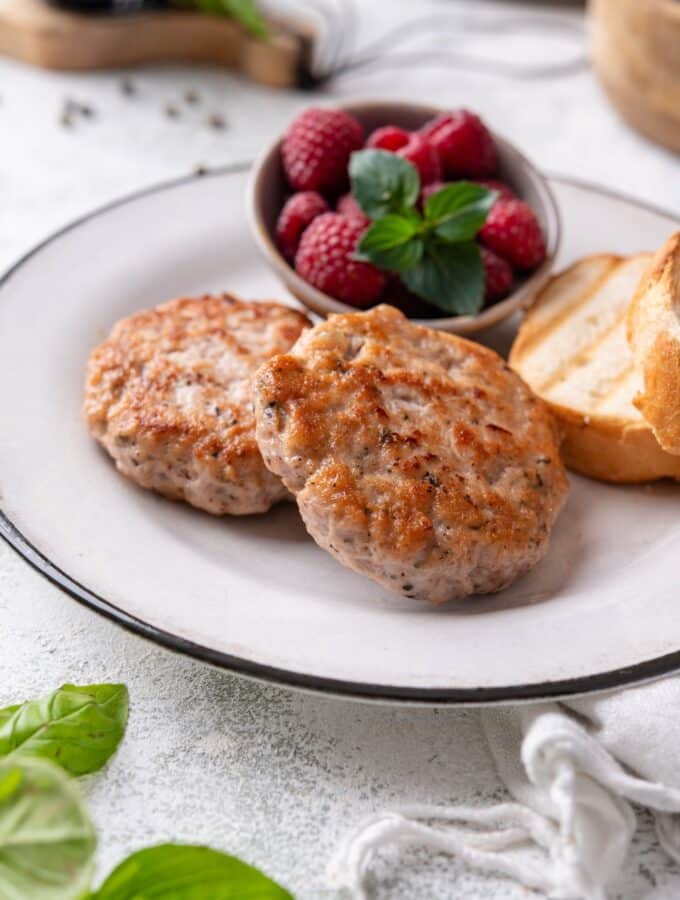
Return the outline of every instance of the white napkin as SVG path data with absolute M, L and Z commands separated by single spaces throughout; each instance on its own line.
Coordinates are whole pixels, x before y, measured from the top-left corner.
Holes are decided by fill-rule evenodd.
M 501 873 L 548 897 L 563 900 L 606 900 L 608 882 L 619 872 L 636 827 L 632 802 L 652 810 L 660 843 L 675 860 L 680 862 L 680 817 L 673 817 L 680 809 L 680 678 L 674 677 L 624 691 L 556 703 L 481 710 L 482 725 L 499 774 L 515 802 L 484 808 L 413 805 L 375 814 L 347 836 L 329 865 L 329 876 L 334 886 L 357 898 L 366 897 L 363 886 L 373 851 L 387 844 L 418 844 L 456 855 L 474 868 Z

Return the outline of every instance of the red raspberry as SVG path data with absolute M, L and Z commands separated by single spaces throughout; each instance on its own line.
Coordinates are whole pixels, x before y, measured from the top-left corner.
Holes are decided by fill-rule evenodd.
M 445 175 L 451 177 L 478 177 L 483 178 L 494 174 L 498 164 L 497 150 L 491 134 L 478 116 L 462 108 L 443 115 L 425 125 L 421 132 L 430 142 L 439 155 Z
M 347 167 L 350 154 L 362 146 L 364 137 L 362 127 L 356 119 L 344 111 L 311 107 L 304 111 L 293 120 L 283 139 L 282 154 L 284 170 L 291 185 L 298 190 L 312 190 L 333 192 L 341 189 L 347 181 Z
M 513 274 L 510 265 L 504 260 L 483 246 L 480 250 L 485 276 L 485 301 L 490 302 L 495 302 L 507 296 L 512 286 Z
M 408 143 L 411 137 L 410 133 L 402 129 L 395 126 L 388 125 L 377 129 L 370 134 L 365 145 L 369 148 L 380 149 L 391 152 L 395 152 Z
M 370 219 L 363 211 L 352 194 L 348 193 L 341 196 L 337 202 L 336 207 L 336 211 L 340 214 L 347 217 L 360 219 L 366 227 L 371 223 Z
M 546 248 L 540 225 L 532 209 L 523 201 L 515 199 L 499 199 L 493 206 L 488 215 L 485 223 L 480 230 L 479 237 L 483 244 L 508 262 L 516 269 L 532 269 L 545 259 Z
M 316 288 L 339 300 L 361 308 L 366 308 L 378 299 L 385 285 L 385 273 L 369 263 L 357 261 L 353 257 L 360 239 L 366 229 L 364 223 L 357 219 L 334 213 L 325 213 L 314 220 L 304 233 L 295 260 L 295 267 L 299 275 Z
M 297 193 L 290 197 L 284 205 L 279 216 L 276 227 L 276 236 L 278 245 L 282 253 L 289 261 L 293 261 L 303 232 L 315 217 L 329 210 L 327 202 L 318 192 L 310 191 Z
M 422 186 L 441 179 L 441 167 L 438 154 L 428 140 L 419 134 L 414 134 L 406 145 L 396 152 L 411 163 L 418 169 Z

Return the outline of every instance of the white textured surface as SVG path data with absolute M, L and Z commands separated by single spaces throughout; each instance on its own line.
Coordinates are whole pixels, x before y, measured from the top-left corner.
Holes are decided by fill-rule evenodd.
M 474 712 L 387 709 L 300 695 L 238 679 L 148 645 L 75 604 L 35 574 L 6 546 L 0 543 L 0 704 L 45 692 L 64 681 L 125 680 L 132 696 L 130 728 L 124 745 L 105 773 L 91 780 L 86 789 L 101 835 L 101 872 L 127 852 L 148 843 L 171 839 L 204 842 L 242 855 L 288 885 L 299 900 L 323 898 L 323 867 L 338 835 L 374 808 L 409 800 L 485 803 L 502 797 Z M 309 97 L 264 92 L 221 72 L 170 67 L 147 70 L 134 76 L 140 92 L 133 100 L 120 96 L 118 75 L 46 75 L 0 59 L 0 268 L 65 221 L 122 193 L 195 167 L 249 158 Z M 398 72 L 348 80 L 335 90 L 345 96 L 393 95 L 468 105 L 479 110 L 545 168 L 596 181 L 677 211 L 680 204 L 678 160 L 627 131 L 604 103 L 600 89 L 586 72 L 548 83 L 504 82 L 491 77 L 436 69 L 417 77 Z M 378 864 L 376 898 L 523 898 L 525 891 L 500 879 L 482 879 L 442 856 L 431 861 L 409 852 L 397 878 L 386 873 L 392 854 Z M 614 892 L 615 900 L 669 900 L 680 892 L 680 876 L 654 844 L 649 822 L 643 819 L 635 850 Z M 65 95 L 93 104 L 99 116 L 65 131 L 57 123 Z M 161 112 L 165 101 L 179 101 L 187 86 L 198 88 L 203 102 L 172 121 Z M 379 34 L 387 7 L 394 16 L 396 4 L 372 4 L 370 27 Z M 470 2 L 446 4 L 452 10 L 496 13 L 496 6 Z M 224 114 L 231 126 L 222 133 L 203 124 L 213 110 Z M 398 10 L 422 9 L 424 4 L 401 3 Z M 68 510 L 55 528 L 68 528 Z

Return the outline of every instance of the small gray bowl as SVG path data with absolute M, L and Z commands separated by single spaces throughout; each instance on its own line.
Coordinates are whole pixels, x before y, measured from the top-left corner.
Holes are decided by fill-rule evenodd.
M 547 255 L 541 266 L 518 283 L 507 298 L 483 309 L 479 314 L 414 320 L 429 327 L 459 334 L 473 333 L 494 325 L 528 305 L 549 277 L 560 240 L 560 220 L 555 199 L 545 177 L 508 141 L 494 134 L 500 157 L 499 178 L 509 184 L 515 192 L 533 208 L 541 225 L 546 241 Z M 254 164 L 248 185 L 247 212 L 252 233 L 263 256 L 294 296 L 306 307 L 321 315 L 356 311 L 354 307 L 337 300 L 311 286 L 298 275 L 278 250 L 275 237 L 276 220 L 290 190 L 286 180 L 281 159 L 281 138 L 277 138 L 262 154 Z M 376 128 L 389 123 L 410 130 L 417 130 L 428 120 L 443 112 L 438 108 L 414 103 L 382 101 L 363 101 L 339 106 L 359 119 L 367 134 Z

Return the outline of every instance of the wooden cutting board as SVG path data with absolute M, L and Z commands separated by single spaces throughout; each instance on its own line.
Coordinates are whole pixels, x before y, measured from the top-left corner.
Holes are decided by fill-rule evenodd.
M 271 34 L 266 41 L 250 37 L 240 25 L 228 19 L 191 11 L 166 11 L 116 16 L 91 16 L 65 12 L 51 7 L 38 0 L 0 0 L 0 53 L 49 69 L 82 70 L 129 67 L 146 63 L 179 61 L 222 64 L 240 72 L 256 82 L 273 87 L 286 88 L 304 84 L 312 48 L 313 34 L 299 22 L 270 20 Z

